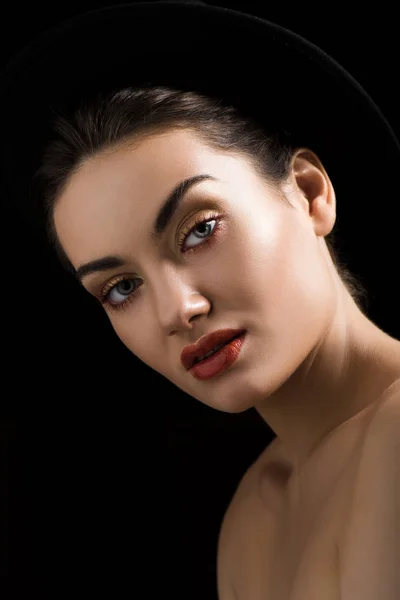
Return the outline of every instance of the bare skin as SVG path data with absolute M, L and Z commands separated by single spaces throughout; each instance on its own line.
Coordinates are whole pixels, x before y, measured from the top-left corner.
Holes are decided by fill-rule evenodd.
M 279 190 L 263 182 L 245 157 L 214 151 L 190 131 L 169 131 L 116 147 L 92 158 L 70 180 L 55 208 L 55 224 L 61 242 L 74 267 L 107 255 L 123 255 L 126 265 L 89 275 L 81 281 L 89 293 L 98 297 L 104 285 L 122 274 L 139 288 L 132 302 L 119 312 L 104 308 L 119 339 L 140 359 L 196 399 L 216 409 L 233 413 L 254 407 L 277 435 L 277 440 L 253 466 L 235 496 L 224 530 L 238 543 L 221 543 L 219 572 L 221 600 L 237 599 L 313 600 L 306 583 L 307 564 L 312 565 L 314 579 L 319 574 L 328 587 L 314 598 L 335 598 L 335 536 L 343 525 L 341 512 L 351 485 L 350 474 L 362 452 L 357 440 L 368 427 L 368 418 L 400 375 L 400 342 L 382 331 L 360 311 L 337 274 L 324 239 L 336 224 L 336 199 L 331 180 L 316 156 L 303 148 L 295 153 L 289 178 Z M 208 381 L 199 381 L 183 368 L 179 358 L 183 348 L 205 334 L 224 327 L 248 330 L 240 357 L 229 370 Z M 157 247 L 148 238 L 156 214 L 167 194 L 182 179 L 206 172 L 220 181 L 204 181 L 192 187 Z M 216 220 L 211 211 L 221 217 L 219 230 L 210 228 L 211 244 L 205 244 L 204 226 L 192 231 L 183 244 L 198 251 L 182 253 L 177 243 L 184 227 L 194 225 L 197 216 Z M 111 292 L 115 304 L 128 299 L 120 285 Z M 293 590 L 290 583 L 302 559 L 300 581 Z M 331 516 L 318 522 L 318 511 L 325 509 Z M 231 589 L 234 572 L 236 597 Z M 313 525 L 314 535 L 305 539 Z M 240 558 L 241 546 L 247 558 Z M 289 202 L 281 201 L 284 192 Z
M 351 566 L 346 563 L 346 538 L 353 515 L 362 513 L 364 498 L 359 499 L 354 503 L 355 485 L 366 450 L 368 437 L 372 430 L 371 424 L 389 403 L 400 405 L 400 377 L 374 402 L 333 430 L 321 443 L 299 473 L 296 471 L 281 441 L 277 437 L 249 469 L 240 483 L 227 511 L 221 528 L 218 552 L 218 588 L 220 600 L 321 600 L 375 600 L 379 597 L 392 600 L 398 597 L 399 581 L 373 581 L 363 565 L 361 577 L 368 582 L 361 594 L 351 591 L 348 574 L 353 572 Z M 379 497 L 382 493 L 377 482 L 376 471 L 365 469 L 370 480 L 368 488 Z M 362 556 L 365 551 L 363 540 L 352 537 L 352 555 Z M 367 568 L 371 567 L 380 560 L 378 545 L 368 557 Z M 376 595 L 376 588 L 385 590 L 381 595 Z

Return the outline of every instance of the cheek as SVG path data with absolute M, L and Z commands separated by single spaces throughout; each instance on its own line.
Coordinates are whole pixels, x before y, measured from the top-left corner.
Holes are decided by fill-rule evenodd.
M 236 253 L 232 259 L 234 266 L 234 276 L 225 283 L 239 305 L 245 307 L 248 318 L 253 319 L 252 315 L 259 315 L 258 323 L 254 321 L 255 328 L 269 329 L 271 334 L 278 338 L 285 331 L 288 335 L 287 339 L 292 339 L 294 330 L 298 330 L 298 338 L 308 330 L 318 329 L 331 312 L 333 287 L 328 268 L 320 250 L 317 238 L 294 223 L 286 226 L 276 224 L 275 229 L 261 232 L 251 243 L 241 244 L 241 253 Z M 242 239 L 250 240 L 247 233 Z

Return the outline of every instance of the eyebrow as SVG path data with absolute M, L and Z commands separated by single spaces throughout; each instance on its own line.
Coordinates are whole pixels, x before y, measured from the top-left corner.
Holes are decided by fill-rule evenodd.
M 194 185 L 206 180 L 218 181 L 218 179 L 208 174 L 200 174 L 191 177 L 180 182 L 172 191 L 162 205 L 155 219 L 152 232 L 150 234 L 150 238 L 156 245 L 163 235 L 185 195 Z M 83 264 L 77 269 L 75 275 L 80 282 L 86 276 L 95 272 L 99 272 L 122 266 L 126 264 L 125 260 L 121 256 L 115 255 L 103 257 Z

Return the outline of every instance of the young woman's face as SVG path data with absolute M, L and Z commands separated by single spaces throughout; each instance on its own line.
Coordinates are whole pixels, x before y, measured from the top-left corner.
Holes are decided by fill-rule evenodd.
M 335 219 L 334 200 L 328 179 L 301 154 L 296 157 L 287 191 L 294 208 L 279 198 L 278 190 L 264 183 L 245 158 L 212 150 L 191 132 L 181 130 L 150 136 L 131 146 L 126 145 L 90 160 L 72 177 L 55 210 L 55 224 L 61 243 L 75 268 L 107 256 L 121 256 L 125 264 L 88 274 L 81 279 L 88 292 L 99 298 L 104 290 L 108 295 L 104 309 L 121 341 L 141 360 L 193 397 L 214 408 L 228 412 L 238 412 L 257 405 L 289 378 L 317 346 L 329 325 L 335 307 L 333 273 L 323 237 L 332 229 Z M 247 329 L 245 341 L 238 359 L 229 369 L 206 381 L 196 379 L 181 363 L 181 350 L 205 334 L 224 328 Z M 158 213 L 169 194 L 181 181 L 200 174 L 210 177 L 190 186 L 157 243 L 150 237 Z

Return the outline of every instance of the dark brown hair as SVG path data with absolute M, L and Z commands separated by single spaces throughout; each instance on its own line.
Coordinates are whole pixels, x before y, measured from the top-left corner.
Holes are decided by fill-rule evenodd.
M 174 90 L 163 86 L 138 88 L 127 88 L 104 95 L 99 94 L 95 100 L 84 102 L 70 117 L 60 112 L 54 117 L 53 124 L 54 136 L 45 149 L 40 167 L 34 176 L 39 188 L 40 201 L 45 215 L 46 236 L 64 268 L 75 276 L 75 271 L 59 241 L 53 219 L 55 205 L 72 175 L 77 172 L 86 160 L 125 141 L 133 141 L 150 134 L 179 128 L 193 131 L 212 148 L 237 154 L 246 157 L 265 181 L 276 186 L 284 182 L 289 175 L 291 160 L 295 148 L 291 146 L 289 137 L 285 132 L 271 133 L 251 119 L 243 116 L 236 108 L 222 104 L 220 100 L 189 91 Z M 359 308 L 363 311 L 363 303 L 368 300 L 366 291 L 362 284 L 347 268 L 334 245 L 334 230 L 325 239 L 331 257 L 340 277 Z

